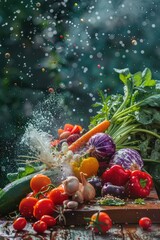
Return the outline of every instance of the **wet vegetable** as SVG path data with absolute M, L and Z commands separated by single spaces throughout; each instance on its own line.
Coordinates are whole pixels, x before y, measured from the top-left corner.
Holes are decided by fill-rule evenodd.
M 124 198 L 125 196 L 125 188 L 122 186 L 117 186 L 112 184 L 108 182 L 109 183 L 105 183 L 102 188 L 101 193 L 102 197 L 104 197 L 104 196 L 109 194 L 110 195 L 121 198 Z
M 95 187 L 96 192 L 96 196 L 101 196 L 101 191 L 103 184 L 102 183 L 102 179 L 101 178 L 97 176 L 94 176 L 86 180 L 92 185 L 93 185 L 94 189 Z
M 69 146 L 69 150 L 72 150 L 73 152 L 77 151 L 85 145 L 94 134 L 103 132 L 107 130 L 110 125 L 110 122 L 106 120 L 104 120 L 104 121 L 98 124 L 94 127 L 84 134 L 82 136 Z
M 130 170 L 125 170 L 122 166 L 118 165 L 113 165 L 112 167 L 108 169 L 103 173 L 101 177 L 103 181 L 103 183 L 110 182 L 114 185 L 121 186 L 125 185 L 129 179 L 131 172 Z
M 151 175 L 145 172 L 138 170 L 134 170 L 136 171 L 131 172 L 130 178 L 127 184 L 127 193 L 129 197 L 134 198 L 145 198 L 149 195 L 153 185 L 153 181 Z
M 109 163 L 110 166 L 112 166 L 116 164 L 121 166 L 125 169 L 129 169 L 134 170 L 139 169 L 141 170 L 143 166 L 144 165 L 143 160 L 140 155 L 136 150 L 128 148 L 124 148 L 117 151 L 116 152 L 112 157 Z
M 99 160 L 103 160 L 105 158 L 110 158 L 115 152 L 116 147 L 114 142 L 112 138 L 107 134 L 103 133 L 98 133 L 94 135 L 89 139 L 87 145 L 90 155 L 98 159 Z

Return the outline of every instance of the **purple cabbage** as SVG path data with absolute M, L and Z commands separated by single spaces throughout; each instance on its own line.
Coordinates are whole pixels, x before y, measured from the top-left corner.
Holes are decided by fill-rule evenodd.
M 140 155 L 136 150 L 128 148 L 124 148 L 117 151 L 115 153 L 111 158 L 109 164 L 110 167 L 114 165 L 119 165 L 123 167 L 124 169 L 128 169 L 133 170 L 137 169 L 141 170 L 143 166 L 144 165 L 143 160 Z
M 102 133 L 98 133 L 94 135 L 89 139 L 89 140 L 87 144 L 88 150 L 89 148 L 90 155 L 98 159 L 99 160 L 103 160 L 107 158 L 110 158 L 115 152 L 116 148 L 115 144 L 113 140 L 108 134 Z

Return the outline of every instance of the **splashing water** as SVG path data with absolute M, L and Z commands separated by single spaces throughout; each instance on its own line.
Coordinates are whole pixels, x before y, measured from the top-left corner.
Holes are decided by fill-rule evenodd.
M 20 156 L 19 164 L 29 164 L 41 166 L 44 168 L 46 167 L 50 169 L 61 168 L 60 175 L 61 179 L 65 179 L 68 176 L 73 174 L 73 173 L 69 164 L 70 155 L 68 152 L 64 152 L 63 149 L 59 150 L 56 148 L 51 148 L 51 141 L 57 137 L 57 129 L 66 123 L 67 115 L 64 111 L 65 106 L 62 97 L 53 95 L 48 99 L 43 102 L 45 103 L 39 103 L 36 110 L 33 113 L 33 117 L 26 127 L 25 132 L 22 137 L 19 144 L 19 153 L 20 151 L 19 158 Z M 22 151 L 25 154 L 21 154 Z

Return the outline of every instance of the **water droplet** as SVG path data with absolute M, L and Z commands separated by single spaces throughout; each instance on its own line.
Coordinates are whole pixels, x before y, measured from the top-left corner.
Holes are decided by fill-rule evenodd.
M 53 93 L 54 91 L 54 89 L 52 88 L 50 88 L 48 89 L 49 93 Z
M 137 41 L 134 39 L 133 38 L 131 42 L 133 45 L 137 45 Z
M 41 3 L 39 2 L 37 2 L 36 5 L 36 7 L 41 7 Z
M 10 53 L 6 52 L 8 53 L 5 53 L 5 58 L 8 58 L 6 59 L 10 58 Z

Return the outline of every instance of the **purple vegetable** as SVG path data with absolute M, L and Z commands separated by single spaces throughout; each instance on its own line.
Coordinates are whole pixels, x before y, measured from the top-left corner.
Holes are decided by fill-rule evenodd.
M 94 135 L 93 135 L 89 140 L 87 144 L 88 150 L 89 148 L 90 155 L 98 159 L 99 160 L 104 160 L 104 158 L 110 158 L 115 152 L 116 147 L 114 142 L 112 138 L 107 134 L 103 133 L 98 133 Z
M 122 186 L 118 186 L 114 185 L 109 182 L 108 182 L 104 184 L 102 188 L 101 193 L 102 197 L 103 197 L 108 194 L 113 196 L 116 197 L 122 198 L 125 197 L 125 188 Z
M 102 179 L 101 178 L 97 176 L 93 176 L 93 177 L 87 179 L 88 182 L 95 188 L 96 192 L 96 196 L 101 196 L 102 183 Z
M 121 166 L 125 169 L 128 169 L 133 170 L 137 169 L 141 170 L 143 166 L 143 161 L 140 155 L 136 150 L 128 148 L 124 148 L 119 150 L 114 154 L 110 160 L 109 165 L 110 166 L 114 165 L 116 164 Z

